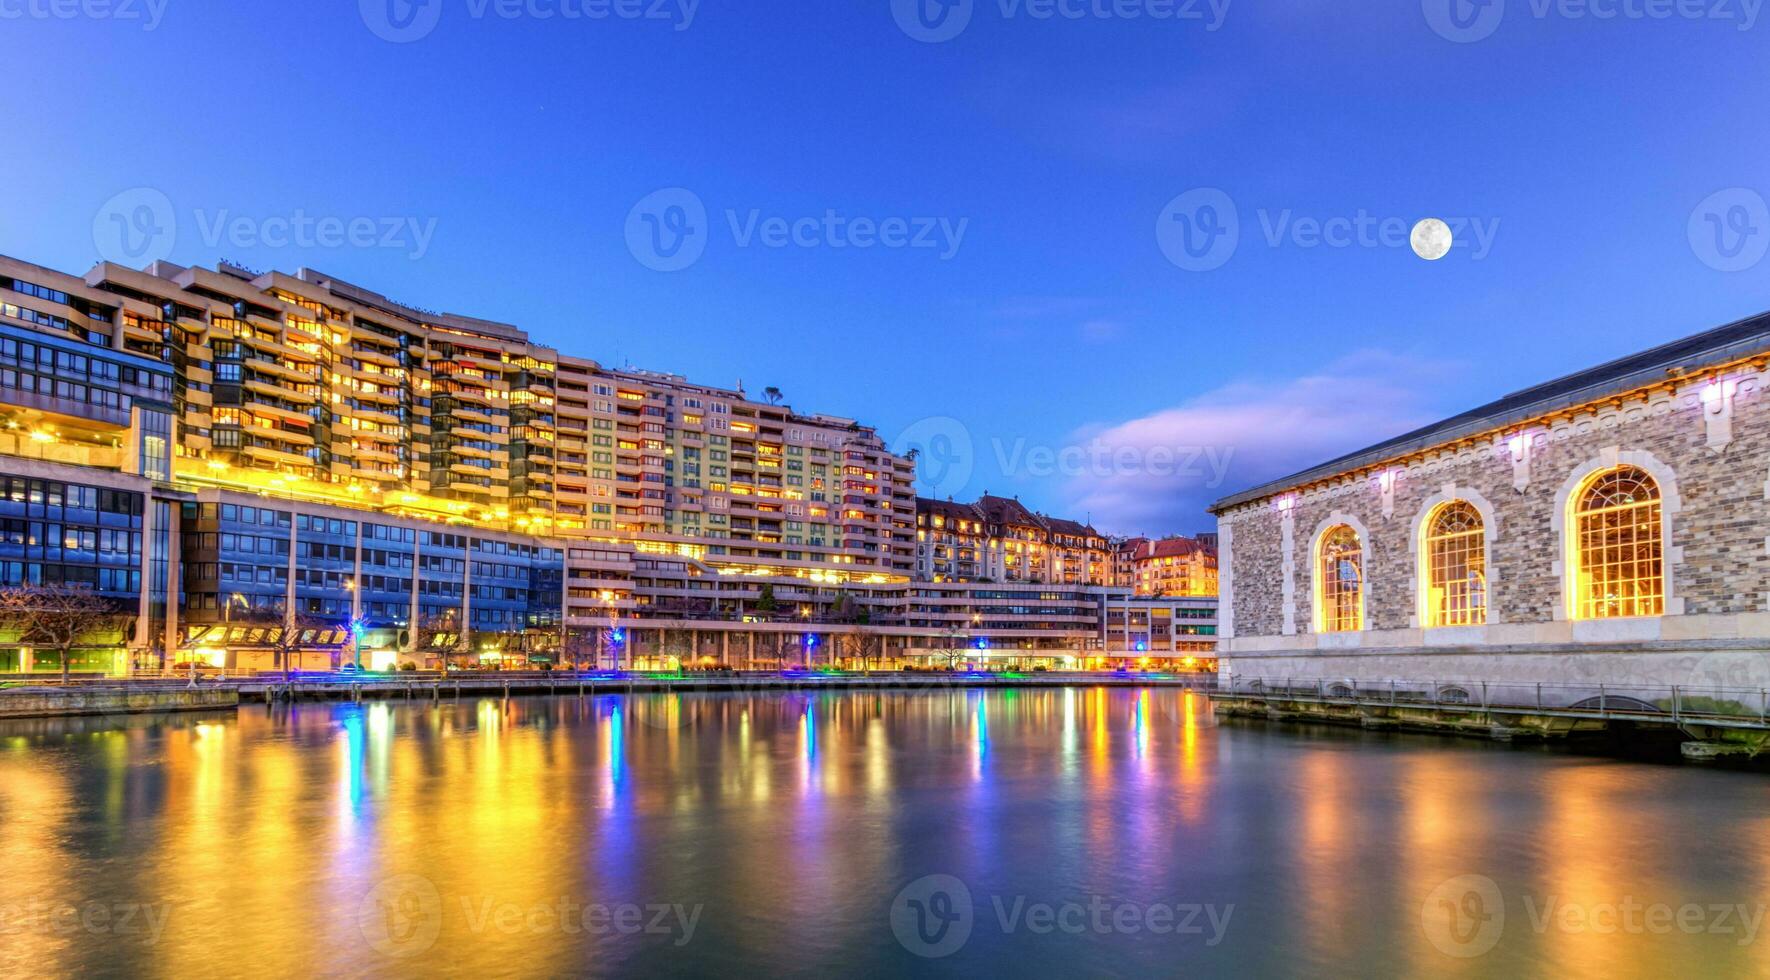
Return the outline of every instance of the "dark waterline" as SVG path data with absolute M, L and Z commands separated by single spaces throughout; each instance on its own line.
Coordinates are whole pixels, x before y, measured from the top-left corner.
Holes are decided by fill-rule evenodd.
M 1074 690 L 678 695 L 251 707 L 226 715 L 0 724 L 0 975 L 712 974 L 1255 975 L 1770 975 L 1762 910 L 1770 892 L 1770 782 L 1762 775 L 1503 749 L 1431 737 L 1215 724 L 1205 698 L 1172 690 Z

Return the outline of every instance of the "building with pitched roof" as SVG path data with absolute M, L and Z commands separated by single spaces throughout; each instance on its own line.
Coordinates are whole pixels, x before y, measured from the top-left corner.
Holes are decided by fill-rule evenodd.
M 1763 385 L 1770 364 L 1770 313 L 1726 325 L 1524 390 L 1459 415 L 1216 502 L 1220 533 L 1223 659 L 1230 674 L 1356 689 L 1362 683 L 1422 685 L 1461 697 L 1479 697 L 1477 684 L 1545 684 L 1551 699 L 1565 682 L 1586 698 L 1628 691 L 1649 706 L 1690 697 L 1755 706 L 1770 683 L 1770 463 L 1770 408 Z

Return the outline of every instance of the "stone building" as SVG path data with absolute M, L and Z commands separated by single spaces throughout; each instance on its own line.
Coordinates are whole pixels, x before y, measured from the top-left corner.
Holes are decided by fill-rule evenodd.
M 1762 386 L 1770 355 L 1770 314 L 1764 314 L 1562 378 L 1219 502 L 1222 663 L 1228 676 L 1360 683 L 1420 680 L 1566 683 L 1652 689 L 1692 684 L 1748 690 L 1754 710 L 1770 677 L 1770 412 Z

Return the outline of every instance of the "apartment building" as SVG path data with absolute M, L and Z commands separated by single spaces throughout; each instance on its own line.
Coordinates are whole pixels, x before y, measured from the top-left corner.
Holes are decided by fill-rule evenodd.
M 1119 543 L 1119 585 L 1131 585 L 1138 596 L 1216 596 L 1218 588 L 1217 556 L 1214 545 L 1199 538 L 1171 537 L 1162 539 L 1132 538 Z
M 510 324 L 426 310 L 313 270 L 260 272 L 224 262 L 212 270 L 160 262 L 139 271 L 102 262 L 80 277 L 0 256 L 0 584 L 88 584 L 127 614 L 116 634 L 74 658 L 75 665 L 109 672 L 188 662 L 243 669 L 331 665 L 360 656 L 366 665 L 565 660 L 663 667 L 711 659 L 762 665 L 911 658 L 942 646 L 958 631 L 992 649 L 1059 652 L 1104 645 L 1099 589 L 1112 585 L 1113 552 L 1105 537 L 1084 524 L 1037 515 L 1010 498 L 990 497 L 946 511 L 917 506 L 913 461 L 892 453 L 875 430 L 851 418 L 797 411 L 781 399 L 558 353 Z M 43 669 L 43 659 L 0 632 L 0 671 Z M 918 580 L 955 593 L 935 597 Z
M 1016 499 L 985 495 L 970 504 L 919 497 L 916 501 L 917 558 L 915 568 L 918 579 L 931 582 L 1023 583 L 1103 586 L 1113 584 L 1113 554 L 1107 537 L 1088 525 L 1034 513 Z

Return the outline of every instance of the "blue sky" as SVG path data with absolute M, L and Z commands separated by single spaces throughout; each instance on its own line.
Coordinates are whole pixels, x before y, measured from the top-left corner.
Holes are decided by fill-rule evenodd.
M 929 41 L 908 0 L 662 2 L 615 8 L 588 0 L 405 0 L 294 4 L 130 0 L 123 9 L 0 0 L 10 75 L 0 252 L 81 272 L 105 249 L 106 208 L 162 194 L 174 226 L 162 243 L 173 262 L 323 269 L 417 305 L 513 322 L 565 350 L 721 384 L 778 385 L 797 408 L 860 417 L 893 438 L 941 449 L 928 489 L 965 498 L 988 489 L 1122 533 L 1203 530 L 1208 500 L 1536 381 L 1770 307 L 1762 197 L 1770 193 L 1769 30 L 1753 0 L 1686 0 L 1693 19 L 1642 0 L 1507 0 L 1445 20 L 1445 0 L 1384 4 L 1070 0 L 1071 17 L 1047 16 L 1051 0 L 961 0 Z M 1174 236 L 1200 200 L 1227 201 L 1240 230 L 1233 252 L 1190 261 Z M 1460 244 L 1436 263 L 1414 257 L 1404 230 L 1428 215 L 1452 219 Z M 298 216 L 370 223 L 354 242 L 282 231 Z M 1352 228 L 1362 216 L 1368 234 L 1341 248 L 1321 243 L 1311 224 Z M 664 260 L 652 229 L 693 242 Z

